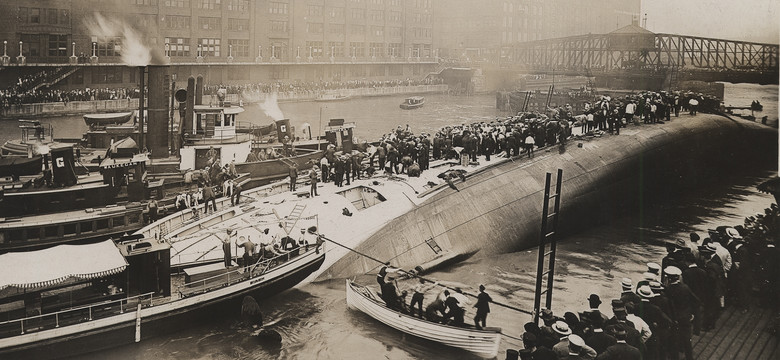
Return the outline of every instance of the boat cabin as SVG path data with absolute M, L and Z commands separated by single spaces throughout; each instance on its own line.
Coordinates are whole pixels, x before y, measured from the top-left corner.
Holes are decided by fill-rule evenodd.
M 355 122 L 345 123 L 343 119 L 330 119 L 328 126 L 325 127 L 325 137 L 328 142 L 336 146 L 337 151 L 352 152 L 354 144 L 353 141 L 353 130 L 356 126 Z
M 103 177 L 103 183 L 113 187 L 120 187 L 124 189 L 126 186 L 127 196 L 129 201 L 138 201 L 143 200 L 145 193 L 145 182 L 147 178 L 147 171 L 146 166 L 148 159 L 148 154 L 144 153 L 135 154 L 130 157 L 111 157 L 103 159 L 100 164 L 100 171 Z
M 238 162 L 244 161 L 252 150 L 251 134 L 237 132 L 236 116 L 244 111 L 242 107 L 232 106 L 227 102 L 222 106 L 196 105 L 193 110 L 193 123 L 186 127 L 187 131 L 183 135 L 184 142 L 180 152 L 181 159 L 179 170 L 186 170 L 202 169 L 207 166 L 210 158 L 214 156 L 214 151 L 221 165 L 227 164 L 234 160 Z

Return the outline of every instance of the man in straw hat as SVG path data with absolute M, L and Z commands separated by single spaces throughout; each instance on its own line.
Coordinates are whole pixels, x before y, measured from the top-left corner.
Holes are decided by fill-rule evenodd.
M 673 318 L 677 325 L 674 329 L 672 335 L 672 340 L 675 346 L 670 352 L 672 360 L 676 360 L 680 351 L 684 352 L 687 360 L 692 360 L 693 356 L 691 340 L 692 332 L 692 328 L 693 308 L 700 306 L 701 302 L 699 298 L 681 280 L 682 271 L 677 267 L 670 266 L 663 270 L 667 276 L 669 284 L 666 290 L 668 296 L 672 307 Z
M 648 325 L 652 333 L 651 337 L 644 342 L 647 350 L 647 357 L 651 359 L 659 358 L 659 344 L 660 338 L 664 335 L 668 335 L 670 328 L 673 323 L 672 319 L 657 306 L 651 303 L 650 300 L 658 295 L 651 290 L 650 286 L 646 285 L 641 287 L 637 290 L 637 294 L 642 298 L 637 307 L 636 312 Z
M 589 347 L 581 337 L 575 334 L 571 334 L 568 338 L 569 345 L 568 346 L 568 352 L 566 357 L 563 358 L 567 359 L 594 359 L 597 355 L 596 351 L 593 348 Z

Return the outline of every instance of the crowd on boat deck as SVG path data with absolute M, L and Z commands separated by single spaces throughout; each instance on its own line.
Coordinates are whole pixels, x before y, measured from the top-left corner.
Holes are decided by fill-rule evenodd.
M 613 99 L 608 96 L 601 96 L 585 104 L 583 114 L 574 115 L 570 104 L 548 109 L 547 113 L 521 112 L 507 119 L 468 124 L 445 126 L 433 134 L 423 133 L 415 134 L 409 125 L 398 126 L 382 136 L 376 145 L 363 142 L 351 153 L 337 153 L 335 146 L 330 145 L 317 166 L 322 181 L 327 182 L 333 181 L 337 186 L 349 185 L 351 180 L 371 175 L 377 171 L 384 171 L 390 174 L 406 174 L 414 178 L 429 168 L 431 160 L 454 160 L 465 166 L 477 162 L 480 155 L 488 162 L 492 156 L 533 156 L 534 149 L 550 145 L 565 144 L 569 138 L 586 135 L 619 134 L 622 127 L 661 123 L 671 120 L 672 115 L 678 117 L 681 111 L 694 115 L 699 111 L 716 112 L 720 107 L 720 101 L 714 97 L 690 92 L 663 92 L 644 92 Z M 573 134 L 573 129 L 579 125 L 579 134 Z
M 775 244 L 780 234 L 780 215 L 776 204 L 772 204 L 764 213 L 746 218 L 743 225 L 718 227 L 709 231 L 704 240 L 696 233 L 691 233 L 688 239 L 678 239 L 667 244 L 667 255 L 658 263 L 647 263 L 647 272 L 633 278 L 622 278 L 607 305 L 612 311 L 603 311 L 601 296 L 592 293 L 587 300 L 590 308 L 579 313 L 566 311 L 561 318 L 546 308 L 541 311 L 541 324 L 530 322 L 524 325 L 525 332 L 522 337 L 524 349 L 507 358 L 534 359 L 678 359 L 682 353 L 687 360 L 693 359 L 692 336 L 713 330 L 725 307 L 731 307 L 745 315 L 747 308 L 757 298 L 757 305 L 777 309 L 780 302 L 780 265 L 776 262 L 780 255 Z M 777 332 L 779 319 L 775 318 L 772 328 Z

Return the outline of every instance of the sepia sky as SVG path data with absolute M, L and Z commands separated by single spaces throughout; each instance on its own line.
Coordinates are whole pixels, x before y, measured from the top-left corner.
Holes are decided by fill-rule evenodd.
M 780 1 L 773 0 L 642 0 L 642 15 L 647 14 L 647 29 L 657 33 L 668 33 L 725 39 L 775 43 L 780 42 Z

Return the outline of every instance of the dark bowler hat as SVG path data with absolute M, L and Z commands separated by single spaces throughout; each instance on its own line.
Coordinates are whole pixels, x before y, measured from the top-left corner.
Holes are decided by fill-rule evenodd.
M 588 297 L 588 301 L 592 303 L 596 303 L 601 304 L 602 302 L 597 294 L 592 294 Z

